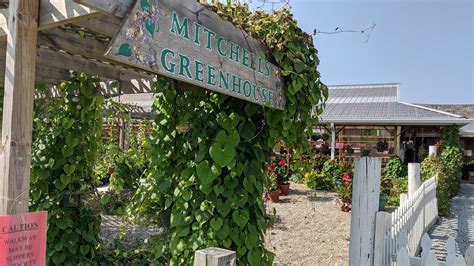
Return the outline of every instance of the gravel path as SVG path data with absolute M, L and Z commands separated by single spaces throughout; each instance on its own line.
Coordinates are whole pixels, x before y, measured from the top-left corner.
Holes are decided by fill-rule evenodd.
M 340 211 L 339 207 L 334 204 L 335 193 L 310 190 L 306 186 L 298 184 L 291 184 L 291 190 L 289 196 L 280 196 L 280 203 L 267 203 L 267 209 L 270 214 L 273 208 L 276 208 L 277 221 L 273 228 L 269 229 L 266 236 L 266 247 L 271 251 L 276 253 L 275 261 L 277 265 L 344 265 L 348 263 L 350 227 L 351 214 Z
M 440 218 L 432 229 L 429 234 L 432 240 L 433 248 L 439 260 L 445 260 L 446 254 L 446 243 L 449 236 L 455 237 L 459 254 L 464 254 L 469 245 L 474 245 L 474 184 L 463 183 L 457 196 L 452 199 L 451 204 L 451 210 L 452 214 L 451 217 L 445 218 Z
M 125 248 L 133 248 L 147 240 L 150 236 L 159 235 L 161 232 L 161 230 L 156 228 L 146 228 L 140 227 L 128 221 L 126 218 L 117 216 L 105 215 L 101 215 L 102 220 L 101 225 L 101 229 L 100 236 L 103 241 L 106 248 L 111 249 L 115 247 L 117 241 L 120 240 L 120 244 Z

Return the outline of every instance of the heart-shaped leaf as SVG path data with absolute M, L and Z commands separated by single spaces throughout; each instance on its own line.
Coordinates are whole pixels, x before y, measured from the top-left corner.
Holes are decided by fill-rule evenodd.
M 215 231 L 219 231 L 219 228 L 220 230 L 223 224 L 223 220 L 220 218 L 214 218 L 210 220 L 210 225 Z
M 71 175 L 75 172 L 75 167 L 76 166 L 67 164 L 65 165 L 64 165 L 63 169 L 66 174 L 66 175 L 70 176 Z
M 249 218 L 249 214 L 247 210 L 234 210 L 234 212 L 232 214 L 232 218 L 235 223 L 241 228 L 243 228 L 248 222 Z
M 227 143 L 223 145 L 221 143 L 217 142 L 210 147 L 209 153 L 211 157 L 219 167 L 224 167 L 230 164 L 234 158 L 236 153 L 235 149 L 231 144 Z
M 216 203 L 216 207 L 218 212 L 222 214 L 223 217 L 227 216 L 227 215 L 230 211 L 230 206 L 229 201 L 223 202 L 222 199 L 218 199 Z
M 222 229 L 218 230 L 216 235 L 218 239 L 222 240 L 227 238 L 229 236 L 230 228 L 227 224 L 225 224 L 220 228 Z
M 224 191 L 224 187 L 218 185 L 214 185 L 213 190 L 217 196 L 223 193 Z
M 64 147 L 63 145 L 62 151 L 62 155 L 65 157 L 71 157 L 69 156 L 73 155 L 74 151 L 74 149 L 66 145 Z
M 146 28 L 153 38 L 155 30 L 155 25 L 154 21 L 149 18 L 147 18 L 146 21 Z
M 119 55 L 129 57 L 132 55 L 132 49 L 129 43 L 124 43 L 118 48 L 118 52 L 117 50 L 116 55 Z
M 76 147 L 79 143 L 79 138 L 75 137 L 71 135 L 68 135 L 65 140 L 67 145 L 72 148 Z
M 198 164 L 196 171 L 198 177 L 202 184 L 207 186 L 208 185 L 212 183 L 217 177 L 211 170 L 211 168 L 210 163 L 206 160 Z
M 228 134 L 223 130 L 219 131 L 216 137 L 216 142 L 221 144 L 222 145 L 227 144 L 225 143 L 230 144 L 234 147 L 235 147 L 239 144 L 240 140 L 240 136 L 238 132 L 234 129 Z
M 222 112 L 217 115 L 217 121 L 220 126 L 229 132 L 231 132 L 237 125 L 239 121 L 239 117 L 236 113 L 232 113 L 229 117 L 225 112 Z
M 255 178 L 251 176 L 249 177 L 245 177 L 243 183 L 244 189 L 250 194 L 254 192 L 255 186 Z
M 223 242 L 224 247 L 228 249 L 230 248 L 232 244 L 232 240 L 230 239 L 225 239 Z

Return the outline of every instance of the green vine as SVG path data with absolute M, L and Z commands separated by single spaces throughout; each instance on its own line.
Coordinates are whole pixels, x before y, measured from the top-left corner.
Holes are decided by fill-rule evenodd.
M 77 74 L 71 81 L 62 83 L 60 87 L 62 96 L 57 100 L 45 100 L 37 103 L 35 108 L 34 131 L 31 177 L 31 211 L 48 210 L 47 255 L 47 263 L 52 265 L 77 264 L 90 263 L 94 258 L 99 244 L 100 216 L 96 211 L 84 205 L 84 201 L 95 194 L 95 181 L 92 174 L 92 168 L 96 160 L 97 151 L 101 141 L 101 117 L 102 97 L 95 95 L 97 89 L 95 84 L 97 80 L 84 74 Z
M 169 227 L 166 233 L 168 241 L 157 246 L 155 254 L 157 260 L 175 265 L 191 265 L 195 250 L 212 246 L 235 250 L 239 264 L 261 265 L 273 263 L 273 254 L 265 249 L 263 244 L 266 227 L 264 220 L 265 213 L 263 203 L 263 175 L 273 149 L 281 139 L 287 147 L 307 144 L 311 130 L 307 130 L 317 124 L 317 115 L 323 111 L 323 103 L 327 97 L 327 89 L 319 80 L 317 51 L 313 46 L 312 37 L 300 30 L 288 9 L 270 14 L 259 11 L 251 14 L 247 6 L 219 5 L 215 9 L 222 16 L 232 21 L 253 36 L 265 42 L 270 49 L 276 62 L 282 69 L 286 86 L 285 93 L 288 101 L 285 110 L 278 111 L 198 88 L 191 90 L 182 90 L 170 79 L 159 77 L 155 87 L 158 96 L 153 106 L 157 114 L 150 140 L 152 152 L 152 159 L 147 186 L 140 188 L 135 195 L 133 206 L 129 211 L 153 223 Z

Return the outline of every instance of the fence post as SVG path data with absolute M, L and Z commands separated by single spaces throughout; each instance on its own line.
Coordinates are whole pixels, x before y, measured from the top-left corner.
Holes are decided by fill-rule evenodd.
M 437 154 L 437 146 L 431 145 L 433 146 L 429 146 L 429 156 L 435 156 L 436 158 Z
M 236 252 L 224 249 L 211 247 L 212 248 L 208 248 L 201 250 L 197 250 L 195 253 L 194 262 L 194 266 L 236 266 Z
M 374 246 L 374 265 L 390 265 L 390 258 L 386 256 L 390 251 L 386 241 L 389 237 L 390 229 L 391 214 L 386 212 L 377 212 L 376 217 L 375 237 Z
M 421 182 L 420 173 L 420 164 L 418 163 L 409 163 L 408 166 L 408 196 L 412 198 L 413 195 L 417 190 L 420 186 Z
M 406 193 L 401 193 L 400 196 L 400 201 L 399 205 L 402 205 L 408 198 L 408 194 Z
M 376 216 L 379 206 L 381 167 L 381 159 L 370 157 L 359 157 L 355 159 L 355 173 L 353 181 L 352 209 L 351 216 L 349 259 L 349 265 L 374 265 L 374 251 L 375 229 Z

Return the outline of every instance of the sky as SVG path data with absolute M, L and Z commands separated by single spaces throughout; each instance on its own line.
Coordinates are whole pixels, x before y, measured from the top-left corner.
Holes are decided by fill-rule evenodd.
M 376 27 L 370 35 L 370 39 L 366 42 L 367 36 L 357 33 L 319 34 L 314 37 L 315 45 L 319 52 L 321 79 L 327 85 L 385 83 L 400 83 L 400 93 L 401 101 L 413 103 L 474 104 L 474 0 L 290 0 L 290 6 L 299 26 L 306 32 L 313 32 L 316 27 L 321 31 L 332 32 L 338 27 L 344 30 L 361 30 L 375 23 Z M 252 0 L 251 8 L 263 6 L 260 0 Z M 267 4 L 263 7 L 267 10 L 271 6 Z

